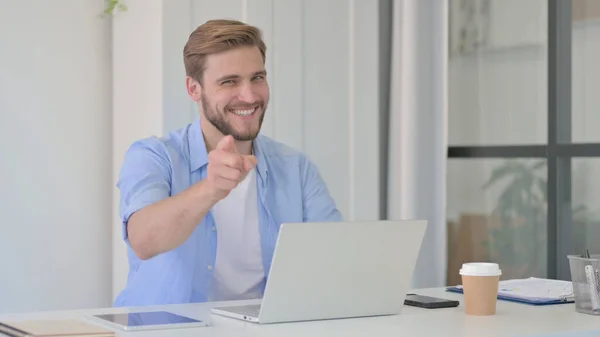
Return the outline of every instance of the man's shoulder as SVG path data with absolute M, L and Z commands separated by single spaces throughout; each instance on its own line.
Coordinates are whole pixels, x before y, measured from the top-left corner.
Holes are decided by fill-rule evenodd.
M 261 134 L 257 139 L 258 140 L 261 153 L 266 162 L 266 164 L 276 176 L 286 177 L 282 179 L 287 179 L 293 176 L 297 176 L 304 177 L 308 175 L 316 169 L 316 167 L 309 157 L 309 156 L 301 151 L 283 143 Z
M 130 148 L 130 151 L 135 150 L 142 150 L 164 158 L 165 159 L 172 159 L 173 156 L 185 157 L 185 154 L 190 152 L 185 150 L 188 146 L 188 134 L 189 124 L 187 126 L 171 131 L 163 136 L 158 136 L 154 135 L 145 137 L 137 140 L 133 142 Z
M 260 135 L 256 138 L 259 142 L 260 148 L 264 156 L 268 157 L 268 159 L 278 158 L 285 159 L 300 159 L 305 158 L 304 153 L 288 145 L 273 139 L 264 135 Z

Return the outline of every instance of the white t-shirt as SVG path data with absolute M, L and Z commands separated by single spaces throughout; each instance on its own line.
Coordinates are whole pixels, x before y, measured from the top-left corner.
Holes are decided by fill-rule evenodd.
M 261 250 L 258 215 L 258 195 L 256 179 L 256 169 L 252 169 L 248 174 L 246 178 L 226 197 L 213 206 L 212 213 L 217 231 L 217 245 L 216 260 L 214 268 L 211 293 L 209 297 L 210 301 L 218 301 L 261 298 L 261 285 L 264 279 L 264 270 Z

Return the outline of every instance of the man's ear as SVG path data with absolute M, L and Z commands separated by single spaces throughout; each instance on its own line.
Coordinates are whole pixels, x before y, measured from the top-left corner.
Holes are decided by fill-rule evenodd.
M 202 92 L 202 88 L 199 82 L 197 81 L 193 78 L 189 76 L 186 76 L 186 86 L 188 94 L 192 100 L 196 102 L 200 101 Z

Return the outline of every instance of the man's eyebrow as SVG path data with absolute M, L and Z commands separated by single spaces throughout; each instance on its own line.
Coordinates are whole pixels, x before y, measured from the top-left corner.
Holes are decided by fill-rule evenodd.
M 229 75 L 225 75 L 217 79 L 217 82 L 221 82 L 223 81 L 235 79 L 240 78 L 240 76 L 238 75 L 233 74 Z
M 221 82 L 229 80 L 238 79 L 241 77 L 240 75 L 232 74 L 228 75 L 225 75 L 217 79 L 217 82 Z M 262 70 L 254 73 L 253 72 L 253 77 L 256 76 L 266 76 L 267 73 L 266 70 Z
M 256 73 L 255 71 L 254 76 L 263 75 L 261 76 L 266 76 L 267 74 L 266 70 L 262 70 L 257 72 Z

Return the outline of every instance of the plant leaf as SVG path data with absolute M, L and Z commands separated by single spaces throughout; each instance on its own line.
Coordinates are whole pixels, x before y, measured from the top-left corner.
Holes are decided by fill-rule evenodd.
M 494 169 L 492 172 L 491 176 L 488 180 L 482 187 L 483 189 L 487 189 L 488 188 L 496 182 L 501 179 L 514 172 L 516 168 L 515 164 L 511 162 L 508 162 L 504 165 Z
M 546 160 L 541 160 L 533 164 L 531 168 L 534 170 L 536 170 L 542 168 L 546 166 L 547 162 Z
M 547 195 L 548 197 L 547 188 L 547 182 L 541 178 L 537 177 L 539 178 L 536 178 L 536 184 L 540 191 L 542 195 L 542 201 L 545 203 L 547 203 Z

